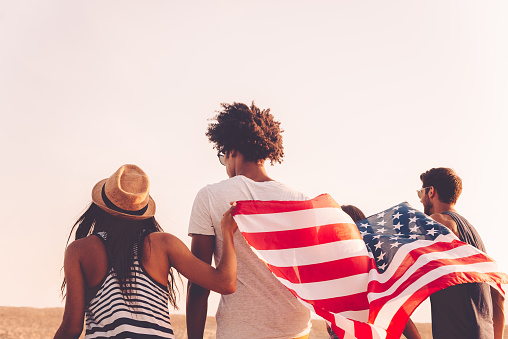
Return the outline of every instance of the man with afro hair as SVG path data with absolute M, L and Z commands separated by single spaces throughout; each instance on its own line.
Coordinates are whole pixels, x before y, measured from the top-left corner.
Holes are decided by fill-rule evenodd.
M 272 165 L 281 162 L 284 157 L 280 124 L 275 120 L 269 109 L 261 110 L 253 102 L 251 106 L 236 102 L 232 104 L 222 104 L 222 109 L 209 125 L 206 135 L 217 151 L 220 163 L 224 165 L 229 179 L 205 186 L 197 193 L 192 210 L 189 227 L 189 234 L 192 238 L 191 247 L 192 253 L 205 262 L 210 263 L 213 255 L 215 262 L 219 262 L 221 255 L 222 234 L 220 221 L 224 212 L 229 208 L 231 202 L 241 200 L 308 200 L 307 196 L 269 177 L 265 169 L 265 161 L 269 159 Z M 221 296 L 216 316 L 217 325 L 216 338 L 220 339 L 291 338 L 308 338 L 310 330 L 310 311 L 299 302 L 271 273 L 266 266 L 249 247 L 239 231 L 234 238 L 237 257 L 237 288 L 235 293 Z M 187 333 L 189 339 L 202 338 L 206 320 L 209 291 L 189 282 L 187 298 Z

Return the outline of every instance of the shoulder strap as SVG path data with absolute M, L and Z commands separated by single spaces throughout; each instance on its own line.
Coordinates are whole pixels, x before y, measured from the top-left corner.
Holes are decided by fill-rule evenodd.
M 478 232 L 466 219 L 456 212 L 447 211 L 441 213 L 448 215 L 453 219 L 456 224 L 459 235 L 460 240 L 475 247 L 484 252 L 486 252 L 486 250 L 482 240 Z
M 98 237 L 104 242 L 107 240 L 107 232 L 103 231 L 95 233 L 91 234 L 94 235 Z

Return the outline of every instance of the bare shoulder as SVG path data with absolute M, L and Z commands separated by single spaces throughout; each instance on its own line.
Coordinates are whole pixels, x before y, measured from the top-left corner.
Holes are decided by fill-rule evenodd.
M 449 229 L 455 234 L 458 236 L 457 226 L 454 220 L 449 215 L 445 214 L 435 213 L 430 216 L 432 219 L 438 222 L 443 225 Z
M 92 261 L 105 253 L 104 245 L 100 239 L 96 236 L 89 236 L 84 238 L 76 240 L 69 244 L 65 250 L 64 263 L 77 263 L 84 264 L 88 262 Z
M 102 247 L 103 245 L 101 240 L 96 236 L 87 236 L 87 237 L 76 240 L 69 244 L 67 248 L 66 252 L 73 253 L 77 253 L 88 252 L 92 251 L 96 248 Z
M 172 242 L 180 239 L 177 238 L 177 237 L 169 233 L 163 232 L 152 232 L 154 233 L 150 233 L 147 237 L 148 240 L 152 242 L 158 242 L 162 243 L 167 242 Z
M 169 249 L 180 246 L 185 246 L 183 242 L 177 237 L 169 233 L 163 232 L 153 232 L 147 236 L 147 240 L 152 244 L 155 244 L 156 247 L 160 247 L 164 248 Z

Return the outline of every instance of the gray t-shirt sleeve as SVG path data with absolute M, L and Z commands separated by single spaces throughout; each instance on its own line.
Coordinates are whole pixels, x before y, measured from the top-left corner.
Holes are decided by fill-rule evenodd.
M 208 235 L 215 235 L 215 232 L 210 211 L 209 196 L 208 190 L 206 186 L 198 192 L 194 201 L 191 214 L 188 231 L 189 236 L 192 236 L 193 234 Z

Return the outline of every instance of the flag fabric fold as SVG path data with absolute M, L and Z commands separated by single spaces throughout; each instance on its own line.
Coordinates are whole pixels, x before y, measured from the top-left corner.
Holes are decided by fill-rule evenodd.
M 447 228 L 439 224 L 406 203 L 402 203 L 355 224 L 352 220 L 327 193 L 306 201 L 238 201 L 233 215 L 247 243 L 281 283 L 287 288 L 305 305 L 328 322 L 339 338 L 400 338 L 406 322 L 415 308 L 433 292 L 459 283 L 486 282 L 494 284 L 508 283 L 508 275 L 500 271 L 495 262 L 483 252 L 458 240 Z

